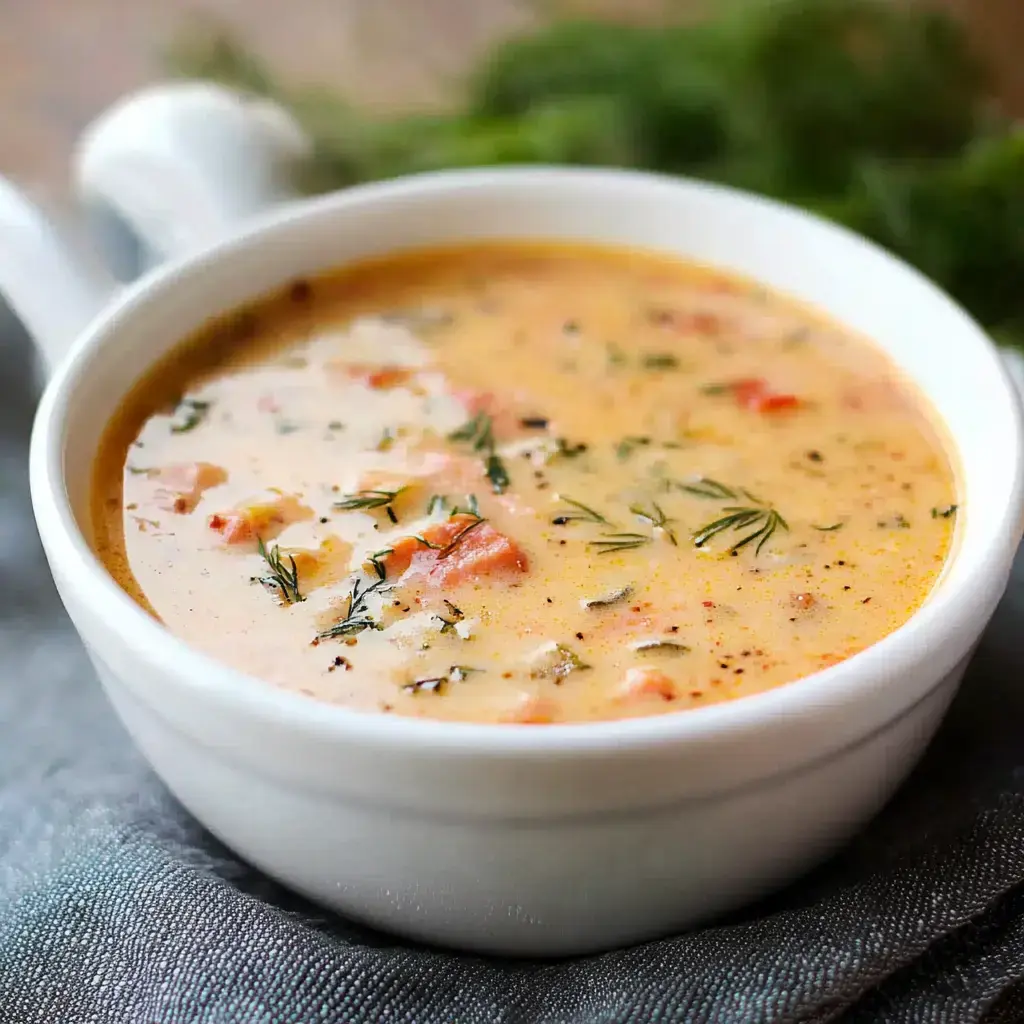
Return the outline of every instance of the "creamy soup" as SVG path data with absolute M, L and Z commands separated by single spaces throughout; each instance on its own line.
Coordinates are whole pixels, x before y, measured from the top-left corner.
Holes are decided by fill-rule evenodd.
M 837 325 L 747 280 L 650 254 L 574 246 L 498 243 L 396 255 L 305 282 L 201 331 L 138 385 L 110 425 L 96 463 L 93 501 L 95 548 L 124 589 L 178 636 L 224 662 L 302 695 L 367 711 L 444 719 L 532 724 L 624 718 L 684 710 L 768 690 L 848 658 L 906 622 L 934 587 L 950 548 L 958 512 L 954 475 L 930 410 L 879 350 Z

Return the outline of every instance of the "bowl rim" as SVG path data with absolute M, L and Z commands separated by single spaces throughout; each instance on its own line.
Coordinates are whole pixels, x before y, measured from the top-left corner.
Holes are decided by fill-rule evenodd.
M 639 171 L 540 166 L 430 172 L 367 184 L 275 207 L 235 232 L 193 254 L 159 266 L 115 296 L 86 327 L 52 375 L 38 407 L 30 447 L 30 486 L 36 522 L 49 558 L 60 566 L 61 575 L 141 661 L 174 666 L 175 681 L 226 711 L 241 712 L 263 722 L 329 739 L 349 739 L 393 749 L 522 756 L 651 748 L 760 731 L 770 723 L 807 716 L 822 708 L 858 704 L 927 657 L 936 657 L 997 600 L 1019 540 L 1024 498 L 1024 419 L 1016 390 L 991 339 L 959 305 L 916 269 L 856 233 L 800 208 L 749 192 L 692 178 Z M 974 329 L 976 344 L 965 356 L 991 362 L 1018 428 L 1007 442 L 1007 465 L 1012 465 L 1011 497 L 996 529 L 988 534 L 982 557 L 966 567 L 957 585 L 943 584 L 898 629 L 848 659 L 778 687 L 731 701 L 647 717 L 525 727 L 506 723 L 476 723 L 380 714 L 309 699 L 229 666 L 189 645 L 150 615 L 119 586 L 94 553 L 76 520 L 64 482 L 65 425 L 78 382 L 122 323 L 157 295 L 241 250 L 272 243 L 274 231 L 353 206 L 448 193 L 463 187 L 507 186 L 517 181 L 559 185 L 599 179 L 610 185 L 673 187 L 728 197 L 814 223 L 817 229 L 843 236 L 844 243 L 865 247 L 942 300 Z M 958 456 L 960 441 L 944 423 Z M 947 571 L 959 556 L 955 549 L 947 560 Z M 939 667 L 929 690 L 943 681 Z

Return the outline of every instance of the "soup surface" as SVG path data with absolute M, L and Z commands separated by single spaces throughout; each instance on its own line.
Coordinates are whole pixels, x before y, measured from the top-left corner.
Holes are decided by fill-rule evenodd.
M 396 255 L 306 282 L 203 330 L 139 385 L 110 425 L 96 464 L 93 511 L 96 549 L 121 585 L 177 635 L 226 663 L 299 693 L 364 710 L 437 718 L 535 724 L 652 715 L 724 701 L 778 686 L 851 656 L 900 626 L 927 597 L 949 552 L 957 512 L 954 476 L 928 409 L 880 352 L 845 330 L 748 281 L 650 254 L 587 247 L 498 243 Z

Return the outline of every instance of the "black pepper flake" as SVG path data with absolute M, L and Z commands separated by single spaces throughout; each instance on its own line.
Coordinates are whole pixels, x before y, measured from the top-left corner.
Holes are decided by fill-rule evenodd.
M 561 546 L 565 546 L 568 542 L 564 539 L 563 539 L 559 541 L 559 545 Z
M 809 450 L 806 454 L 807 459 L 813 462 L 819 463 L 823 461 L 824 457 L 818 450 Z
M 668 632 L 672 633 L 676 633 L 680 630 L 678 625 L 674 625 L 669 628 Z
M 568 516 L 563 515 L 556 517 L 551 521 L 553 525 L 558 525 L 560 526 L 568 524 L 570 520 Z
M 846 564 L 845 560 L 838 560 L 836 564 L 840 566 L 845 566 Z
M 843 588 L 844 591 L 848 591 L 852 588 L 848 585 L 845 585 Z
M 300 278 L 295 280 L 291 285 L 289 289 L 289 297 L 293 302 L 300 303 L 306 302 L 311 298 L 312 292 L 312 288 L 309 281 Z
M 584 640 L 584 634 L 581 632 L 577 632 L 575 635 L 578 640 Z
M 325 524 L 329 522 L 329 518 L 327 517 L 320 517 L 319 521 L 321 524 Z
M 745 672 L 744 668 L 740 667 L 739 667 L 735 669 L 734 670 L 734 674 L 739 675 L 739 674 L 743 674 Z
M 870 602 L 872 599 L 871 597 L 866 597 L 868 598 L 864 598 L 861 602 L 862 604 L 866 604 Z
M 551 604 L 553 603 L 553 599 L 552 599 L 549 597 L 546 598 L 546 603 Z
M 392 506 L 390 504 L 386 506 L 386 513 L 388 517 L 392 524 L 398 524 L 398 518 Z
M 573 335 L 579 333 L 580 329 L 579 323 L 575 320 L 568 320 L 563 325 L 562 329 L 565 334 Z
M 535 429 L 542 430 L 547 429 L 549 422 L 547 418 L 538 416 L 532 417 L 523 417 L 520 421 L 521 426 L 525 429 Z

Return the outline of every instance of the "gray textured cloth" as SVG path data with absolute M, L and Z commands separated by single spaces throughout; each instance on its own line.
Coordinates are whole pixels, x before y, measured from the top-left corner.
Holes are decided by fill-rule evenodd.
M 652 1024 L 656 1022 L 852 1021 L 1003 1022 L 1024 1020 L 1024 699 L 1020 667 L 1024 662 L 1024 564 L 974 662 L 959 699 L 922 767 L 878 819 L 835 860 L 775 899 L 702 931 L 612 954 L 549 964 L 512 963 L 461 956 L 411 946 L 325 916 L 231 857 L 180 808 L 143 764 L 114 718 L 53 592 L 30 517 L 25 476 L 25 450 L 32 403 L 26 343 L 13 343 L 9 333 L 0 339 L 0 744 L 0 1023 L 5 1024 L 324 1024 L 435 1024 Z

